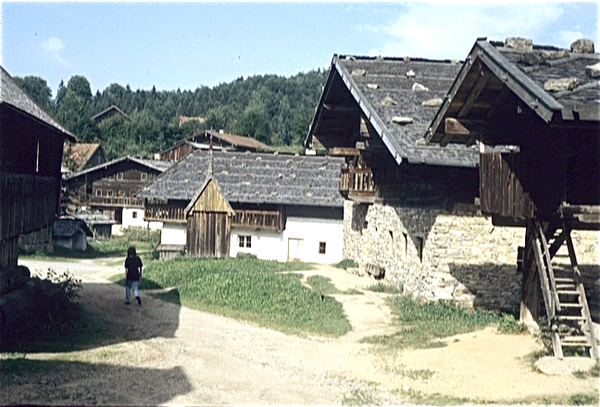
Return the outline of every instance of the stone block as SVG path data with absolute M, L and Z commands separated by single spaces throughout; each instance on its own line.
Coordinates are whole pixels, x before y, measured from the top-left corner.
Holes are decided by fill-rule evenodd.
M 579 39 L 572 43 L 570 48 L 571 52 L 578 53 L 589 53 L 593 54 L 595 51 L 594 47 L 594 43 L 592 40 L 586 39 Z

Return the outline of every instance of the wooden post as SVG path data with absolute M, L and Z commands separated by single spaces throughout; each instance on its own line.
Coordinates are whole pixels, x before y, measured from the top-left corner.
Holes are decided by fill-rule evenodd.
M 533 260 L 532 235 L 529 224 L 526 230 L 525 246 L 523 262 L 522 295 L 520 309 L 520 322 L 529 323 L 535 322 L 540 316 L 540 311 L 541 291 L 539 277 L 535 263 Z

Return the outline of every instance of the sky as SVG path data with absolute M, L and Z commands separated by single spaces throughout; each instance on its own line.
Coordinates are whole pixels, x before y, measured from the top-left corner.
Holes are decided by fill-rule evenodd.
M 240 77 L 271 74 L 289 77 L 301 72 L 329 68 L 333 54 L 407 56 L 440 59 L 465 59 L 478 36 L 498 41 L 517 36 L 533 39 L 534 43 L 568 48 L 578 38 L 592 38 L 598 51 L 599 2 L 517 2 L 507 1 L 492 3 L 339 1 L 331 2 L 171 2 L 26 2 L 1 0 L 0 64 L 13 76 L 38 76 L 46 80 L 55 94 L 61 79 L 66 83 L 73 75 L 83 75 L 88 79 L 94 93 L 116 83 L 133 89 L 188 90 L 230 82 Z

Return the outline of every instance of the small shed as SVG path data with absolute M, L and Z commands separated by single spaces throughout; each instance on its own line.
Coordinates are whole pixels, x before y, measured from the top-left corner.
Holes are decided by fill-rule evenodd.
M 187 255 L 194 257 L 228 257 L 231 232 L 232 218 L 234 211 L 223 195 L 217 181 L 210 175 L 196 195 L 190 202 L 185 211 L 187 222 Z
M 61 247 L 73 250 L 85 251 L 87 248 L 87 236 L 92 236 L 92 232 L 82 220 L 70 218 L 61 218 L 56 220 L 53 226 L 53 239 L 55 247 Z

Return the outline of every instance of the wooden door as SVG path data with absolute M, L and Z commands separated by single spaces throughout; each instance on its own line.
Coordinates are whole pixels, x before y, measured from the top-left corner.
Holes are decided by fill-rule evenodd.
M 303 261 L 303 239 L 295 238 L 288 238 L 288 261 Z

